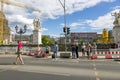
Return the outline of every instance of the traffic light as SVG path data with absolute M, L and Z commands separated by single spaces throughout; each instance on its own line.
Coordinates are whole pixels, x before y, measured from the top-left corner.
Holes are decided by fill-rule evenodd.
M 70 28 L 67 27 L 67 34 L 70 34 Z
M 66 27 L 63 27 L 63 31 L 65 34 L 66 30 Z

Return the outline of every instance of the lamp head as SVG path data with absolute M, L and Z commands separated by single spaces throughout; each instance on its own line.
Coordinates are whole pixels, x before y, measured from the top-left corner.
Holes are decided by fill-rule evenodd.
M 28 29 L 27 28 L 27 25 L 24 25 L 24 30 Z
M 16 24 L 15 28 L 17 32 L 18 29 L 18 26 Z

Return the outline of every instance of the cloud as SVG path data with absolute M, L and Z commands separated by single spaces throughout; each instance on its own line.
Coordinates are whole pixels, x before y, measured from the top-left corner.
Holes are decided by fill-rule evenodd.
M 120 6 L 117 6 L 110 8 L 114 10 L 115 9 L 120 9 Z
M 114 16 L 113 16 L 110 14 L 117 11 L 118 12 L 120 10 L 114 10 L 102 16 L 99 16 L 96 20 L 92 20 L 86 21 L 91 27 L 91 29 L 95 30 L 93 29 L 101 29 L 105 28 L 109 29 L 113 28 L 114 24 L 113 26 Z
M 76 31 L 79 27 L 85 29 L 85 28 L 88 29 L 88 25 L 90 29 L 94 31 L 96 30 L 100 30 L 105 28 L 108 29 L 112 29 L 114 25 L 113 24 L 115 17 L 110 14 L 116 12 L 118 13 L 119 11 L 119 9 L 114 9 L 116 10 L 113 10 L 109 12 L 104 15 L 100 16 L 97 18 L 93 20 L 89 19 L 85 20 L 87 19 L 76 21 L 78 22 L 74 22 L 70 24 L 71 28 L 72 29 L 76 29 Z M 83 26 L 84 26 L 84 27 L 83 28 Z
M 28 6 L 28 7 L 32 7 L 38 9 L 42 10 L 41 11 L 40 13 L 36 11 L 30 9 L 22 8 L 15 6 L 9 5 L 5 5 L 4 10 L 9 22 L 10 22 L 10 25 L 22 24 L 23 26 L 23 24 L 32 25 L 32 23 L 33 19 L 38 18 L 42 19 L 41 20 L 41 21 L 45 19 L 54 19 L 59 18 L 59 17 L 64 15 L 63 10 L 63 8 L 59 2 L 59 0 L 52 0 L 54 1 L 48 0 L 11 0 L 9 1 L 14 1 L 19 2 Z M 116 0 L 73 0 L 69 1 L 71 0 L 66 0 L 66 12 L 67 14 L 71 14 L 75 12 L 85 10 L 83 9 L 89 8 L 95 6 L 100 3 L 103 2 L 112 2 Z M 75 28 L 75 26 L 78 26 L 83 24 L 72 23 L 74 24 L 71 24 L 71 26 Z M 92 27 L 93 25 L 95 29 L 95 26 L 97 26 L 97 24 L 94 24 L 98 22 L 96 21 L 92 21 L 93 23 L 91 23 Z M 33 27 L 34 26 L 29 26 L 29 30 L 31 28 L 32 31 Z M 44 28 L 44 30 L 48 30 L 46 29 Z M 101 18 L 98 19 L 102 20 Z M 62 2 L 64 1 L 62 0 L 61 0 Z
M 57 38 L 61 37 L 60 36 L 60 35 L 55 34 L 57 35 L 53 34 L 51 34 L 51 37 L 56 39 Z
M 42 28 L 42 31 L 47 31 L 49 29 L 45 28 Z
M 11 23 L 14 22 L 26 24 L 30 24 L 34 21 L 31 19 L 29 19 L 25 17 L 22 15 L 12 15 L 7 17 L 8 19 Z
M 114 20 L 111 16 L 111 14 L 106 14 L 106 15 L 98 17 L 99 18 L 95 20 L 91 20 L 91 22 L 89 22 L 89 24 L 91 27 L 91 29 L 99 29 L 108 28 L 112 28 L 113 26 L 113 20 Z
M 78 22 L 72 22 L 74 23 L 70 24 L 71 29 L 77 29 L 78 26 L 83 26 L 85 24 Z
M 49 1 L 51 0 L 36 0 L 38 1 L 32 0 L 10 0 L 12 1 L 16 1 L 26 5 L 29 7 L 31 7 L 36 8 L 41 10 L 41 12 L 36 14 L 34 12 L 36 11 L 28 9 L 21 8 L 17 9 L 19 8 L 15 6 L 10 6 L 9 9 L 10 7 L 9 11 L 7 7 L 5 8 L 6 12 L 11 13 L 13 12 L 14 14 L 18 13 L 16 14 L 21 14 L 21 16 L 22 10 L 24 15 L 30 13 L 28 12 L 30 11 L 34 11 L 31 13 L 31 16 L 35 16 L 36 15 L 36 16 L 40 15 L 39 17 L 41 16 L 43 19 L 46 18 L 54 19 L 59 17 L 57 16 L 63 15 L 63 8 L 60 3 L 59 0 Z M 112 2 L 115 0 L 70 0 L 72 1 L 66 0 L 66 12 L 67 14 L 71 14 L 77 11 L 80 11 L 85 9 L 88 8 L 92 7 L 102 2 Z M 63 4 L 63 0 L 61 0 L 62 2 Z M 24 11 L 26 10 L 30 10 L 28 11 Z

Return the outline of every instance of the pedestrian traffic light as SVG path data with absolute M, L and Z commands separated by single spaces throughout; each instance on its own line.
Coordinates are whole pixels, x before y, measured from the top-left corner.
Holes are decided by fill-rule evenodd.
M 70 34 L 70 28 L 67 27 L 67 34 Z
M 63 31 L 65 34 L 66 30 L 66 27 L 63 27 Z

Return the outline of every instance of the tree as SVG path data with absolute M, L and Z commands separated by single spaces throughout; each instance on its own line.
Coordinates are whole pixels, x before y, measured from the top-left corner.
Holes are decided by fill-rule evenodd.
M 44 36 L 43 35 L 42 40 L 43 45 L 53 45 L 55 42 L 55 40 L 47 37 L 48 36 Z
M 85 42 L 85 40 L 79 40 L 79 41 L 77 42 L 81 44 Z
M 43 46 L 44 44 L 45 46 L 48 42 L 48 37 L 47 36 L 43 36 L 42 39 Z
M 54 39 L 50 39 L 48 44 L 51 45 L 52 45 L 56 42 L 55 41 Z

